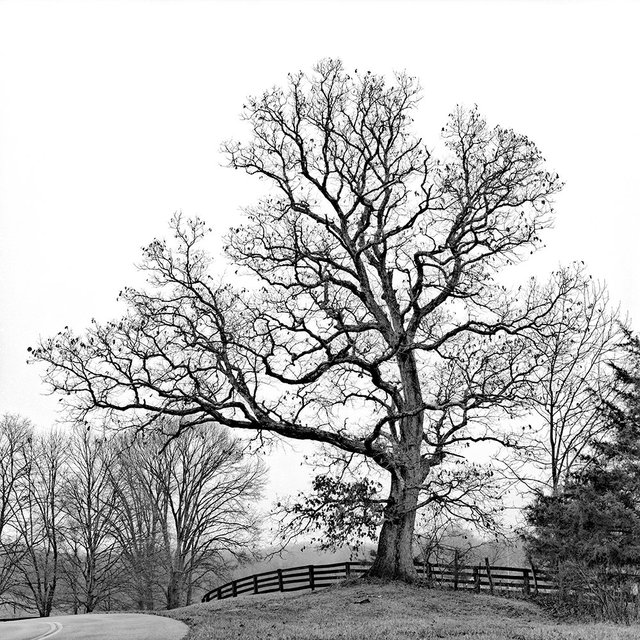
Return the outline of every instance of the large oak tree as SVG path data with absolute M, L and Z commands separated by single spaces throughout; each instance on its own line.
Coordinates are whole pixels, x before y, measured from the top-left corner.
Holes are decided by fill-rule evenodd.
M 264 197 L 246 211 L 246 221 L 227 235 L 226 254 L 237 266 L 238 280 L 219 284 L 209 272 L 209 260 L 201 244 L 206 229 L 202 222 L 174 219 L 175 242 L 154 241 L 146 250 L 142 267 L 150 275 L 147 289 L 122 292 L 130 311 L 118 322 L 95 324 L 81 336 L 67 329 L 35 349 L 35 359 L 48 363 L 46 380 L 69 397 L 82 418 L 92 411 L 117 412 L 151 424 L 159 415 L 180 416 L 183 425 L 214 422 L 234 428 L 322 443 L 354 458 L 364 457 L 388 473 L 390 487 L 372 575 L 412 580 L 415 576 L 411 547 L 417 509 L 445 495 L 430 484 L 443 460 L 461 459 L 483 440 L 510 444 L 499 424 L 501 414 L 517 409 L 536 365 L 531 347 L 535 331 L 552 321 L 555 302 L 578 284 L 571 278 L 560 278 L 552 288 L 531 282 L 516 292 L 500 283 L 500 272 L 534 251 L 553 215 L 549 199 L 560 187 L 557 175 L 546 172 L 541 154 L 531 141 L 509 129 L 488 126 L 476 109 L 456 108 L 443 129 L 439 160 L 413 132 L 413 116 L 421 95 L 416 79 L 400 73 L 390 83 L 371 73 L 349 75 L 339 61 L 323 60 L 308 74 L 290 74 L 287 84 L 246 101 L 243 117 L 252 132 L 248 141 L 223 145 L 231 167 L 262 179 L 267 188 Z

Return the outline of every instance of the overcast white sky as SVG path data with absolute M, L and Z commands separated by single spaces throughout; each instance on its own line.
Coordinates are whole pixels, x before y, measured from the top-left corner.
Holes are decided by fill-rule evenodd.
M 115 299 L 122 287 L 135 281 L 134 263 L 142 246 L 163 233 L 174 210 L 206 218 L 219 234 L 238 218 L 240 206 L 252 203 L 252 180 L 222 167 L 218 148 L 223 140 L 243 133 L 238 117 L 244 97 L 284 81 L 288 71 L 307 70 L 322 56 L 341 57 L 347 66 L 383 73 L 404 69 L 420 78 L 425 91 L 418 122 L 426 140 L 434 140 L 455 103 L 478 104 L 490 123 L 512 127 L 533 139 L 567 186 L 557 200 L 557 227 L 546 234 L 548 248 L 528 267 L 540 273 L 572 259 L 584 259 L 594 276 L 607 281 L 614 297 L 640 323 L 640 258 L 638 254 L 640 158 L 640 3 L 616 1 L 381 1 L 153 1 L 0 2 L 0 412 L 17 412 L 44 426 L 56 421 L 56 400 L 45 396 L 37 367 L 26 365 L 27 347 L 67 325 L 81 330 L 93 316 L 104 321 L 121 313 Z

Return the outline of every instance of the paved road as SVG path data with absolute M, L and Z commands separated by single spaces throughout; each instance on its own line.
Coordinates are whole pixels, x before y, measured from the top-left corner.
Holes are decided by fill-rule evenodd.
M 82 640 L 180 640 L 188 634 L 188 628 L 184 623 L 161 616 L 136 614 L 87 614 L 71 616 L 57 616 L 44 619 L 25 620 L 12 622 L 0 622 L 0 640 Z

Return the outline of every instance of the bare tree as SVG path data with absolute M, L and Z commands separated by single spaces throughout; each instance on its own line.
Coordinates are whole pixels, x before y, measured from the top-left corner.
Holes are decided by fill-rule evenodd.
M 535 491 L 547 487 L 554 493 L 561 490 L 564 481 L 576 468 L 589 445 L 607 429 L 607 420 L 603 405 L 613 392 L 613 370 L 611 366 L 619 358 L 622 336 L 618 310 L 611 308 L 606 287 L 585 275 L 582 267 L 574 266 L 571 270 L 565 269 L 558 272 L 555 278 L 573 277 L 583 285 L 560 300 L 553 312 L 554 321 L 541 331 L 534 347 L 534 357 L 540 366 L 530 383 L 530 405 L 533 412 L 532 424 L 523 428 L 515 461 L 509 462 L 508 466 L 518 479 Z
M 256 543 L 259 529 L 252 505 L 258 498 L 263 484 L 264 470 L 259 460 L 246 461 L 240 443 L 221 430 L 210 426 L 189 429 L 179 434 L 178 424 L 163 420 L 163 430 L 136 437 L 131 441 L 119 439 L 120 453 L 112 478 L 118 496 L 117 513 L 113 523 L 114 535 L 118 535 L 123 557 L 127 560 L 128 572 L 135 577 L 139 608 L 153 608 L 161 590 L 168 609 L 192 603 L 195 592 L 226 570 L 231 561 L 248 557 Z
M 168 609 L 192 603 L 193 590 L 199 588 L 228 565 L 230 560 L 248 558 L 256 544 L 259 532 L 257 517 L 251 504 L 259 498 L 264 481 L 264 468 L 259 460 L 249 461 L 244 459 L 241 444 L 221 430 L 206 426 L 187 430 L 163 446 L 163 436 L 158 436 L 147 444 L 146 451 L 160 451 L 154 456 L 146 456 L 145 472 L 152 476 L 162 488 L 164 507 L 160 510 L 167 572 L 166 599 Z
M 16 489 L 12 512 L 12 518 L 17 534 L 21 551 L 20 560 L 16 567 L 19 578 L 16 582 L 25 590 L 32 605 L 43 618 L 50 615 L 60 574 L 61 525 L 63 517 L 59 492 L 67 453 L 66 438 L 59 432 L 51 432 L 45 435 L 34 435 L 29 441 L 26 450 L 28 465 Z
M 72 596 L 72 606 L 75 614 L 80 610 L 86 613 L 91 612 L 105 600 L 114 586 L 114 573 L 118 557 L 116 541 L 112 534 L 112 526 L 116 497 L 111 483 L 109 470 L 114 461 L 116 451 L 105 438 L 95 436 L 81 427 L 76 427 L 69 440 L 67 471 L 60 492 L 66 520 L 62 531 L 64 542 L 62 546 L 63 573 L 67 587 Z
M 558 176 L 545 171 L 541 154 L 531 141 L 507 128 L 489 128 L 476 109 L 455 109 L 442 131 L 445 148 L 439 162 L 412 132 L 412 115 L 421 95 L 415 79 L 399 73 L 390 84 L 372 73 L 348 75 L 339 61 L 324 60 L 309 74 L 291 74 L 286 88 L 275 88 L 247 101 L 243 117 L 253 130 L 250 142 L 224 145 L 231 166 L 263 179 L 273 189 L 247 213 L 246 225 L 231 230 L 226 252 L 252 284 L 245 290 L 216 284 L 208 274 L 208 259 L 199 244 L 205 232 L 203 223 L 174 220 L 177 249 L 159 240 L 147 247 L 142 267 L 149 273 L 150 289 L 122 292 L 131 312 L 119 322 L 93 326 L 81 337 L 67 329 L 35 349 L 34 358 L 49 364 L 45 380 L 70 397 L 80 420 L 92 411 L 123 412 L 150 424 L 160 416 L 180 416 L 184 427 L 215 421 L 230 427 L 323 443 L 354 457 L 367 457 L 390 475 L 390 486 L 372 575 L 415 580 L 411 546 L 417 509 L 437 499 L 430 488 L 434 471 L 446 458 L 463 457 L 479 442 L 511 443 L 497 425 L 503 412 L 516 410 L 522 401 L 522 390 L 537 368 L 532 356 L 530 331 L 555 320 L 552 312 L 558 299 L 577 285 L 568 277 L 550 298 L 535 282 L 519 292 L 507 290 L 498 279 L 499 272 L 535 250 L 553 215 L 549 199 L 560 187 Z
M 113 443 L 117 454 L 110 469 L 109 480 L 116 499 L 115 508 L 110 520 L 111 532 L 116 540 L 120 551 L 122 578 L 122 591 L 132 599 L 136 608 L 143 610 L 152 610 L 156 608 L 159 586 L 165 579 L 161 572 L 163 553 L 162 530 L 158 506 L 163 500 L 162 487 L 157 485 L 140 464 L 144 458 L 122 438 Z
M 28 420 L 17 415 L 5 414 L 0 420 L 0 597 L 6 599 L 6 594 L 11 592 L 13 575 L 21 556 L 21 549 L 13 519 L 13 506 L 17 497 L 17 490 L 28 471 L 29 463 L 27 452 L 33 433 L 33 427 Z

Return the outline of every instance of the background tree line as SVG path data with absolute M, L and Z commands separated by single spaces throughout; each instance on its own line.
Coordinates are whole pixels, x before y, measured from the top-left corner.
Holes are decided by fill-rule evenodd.
M 249 557 L 260 535 L 254 504 L 262 491 L 264 472 L 261 462 L 244 458 L 241 443 L 213 425 L 190 429 L 175 439 L 176 423 L 163 421 L 163 432 L 109 436 L 78 427 L 70 431 L 40 432 L 20 416 L 4 415 L 0 425 L 0 602 L 48 616 L 53 609 L 82 613 L 100 609 L 137 609 L 172 608 L 192 603 L 211 582 L 224 576 L 235 561 Z

